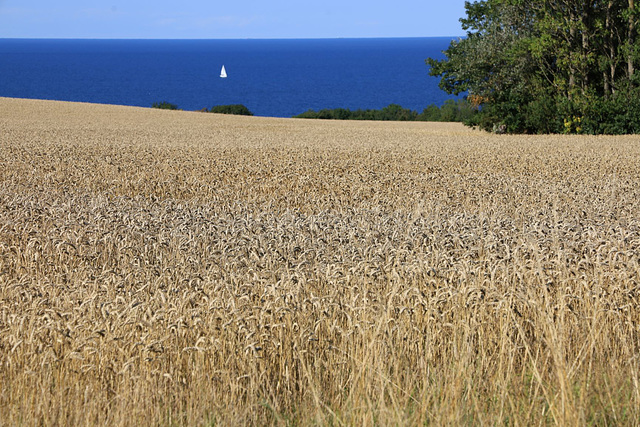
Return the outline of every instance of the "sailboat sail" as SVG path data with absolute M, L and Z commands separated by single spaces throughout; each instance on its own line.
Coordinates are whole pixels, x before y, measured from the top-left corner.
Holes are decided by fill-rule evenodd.
M 223 65 L 221 70 L 220 77 L 222 78 L 226 78 L 227 76 L 226 69 L 225 71 L 225 66 Z

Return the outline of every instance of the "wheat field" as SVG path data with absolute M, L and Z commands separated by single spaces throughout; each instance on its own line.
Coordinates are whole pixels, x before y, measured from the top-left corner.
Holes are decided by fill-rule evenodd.
M 127 107 L 0 98 L 0 425 L 558 425 L 639 425 L 640 415 L 640 137 L 512 136 L 486 134 L 454 123 L 342 122 L 231 116 Z

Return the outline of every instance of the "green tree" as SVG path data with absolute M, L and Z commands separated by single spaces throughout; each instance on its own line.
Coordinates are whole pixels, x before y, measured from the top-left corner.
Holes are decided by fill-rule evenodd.
M 640 56 L 640 49 L 637 42 L 638 12 L 633 0 L 484 0 L 465 3 L 466 17 L 461 19 L 462 26 L 467 32 L 467 38 L 453 41 L 445 53 L 446 60 L 427 59 L 431 75 L 441 77 L 440 88 L 455 95 L 467 91 L 468 99 L 481 110 L 471 122 L 487 130 L 505 127 L 508 132 L 529 132 L 596 131 L 596 127 L 575 126 L 573 117 L 595 122 L 595 116 L 617 121 L 618 125 L 599 128 L 614 129 L 619 133 L 635 132 L 635 117 L 640 111 L 632 111 L 621 126 L 619 116 L 608 113 L 618 111 L 621 97 L 626 99 L 631 107 L 638 94 L 638 76 L 636 71 Z

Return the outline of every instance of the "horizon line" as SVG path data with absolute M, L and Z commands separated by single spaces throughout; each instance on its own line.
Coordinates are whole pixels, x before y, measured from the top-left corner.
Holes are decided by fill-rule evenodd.
M 207 38 L 167 38 L 145 37 L 0 37 L 0 40 L 144 40 L 171 41 L 182 40 L 186 41 L 207 40 L 319 40 L 364 39 L 408 39 L 431 38 L 460 38 L 467 35 L 444 35 L 442 36 L 372 36 L 350 37 L 247 37 L 243 38 L 239 37 Z

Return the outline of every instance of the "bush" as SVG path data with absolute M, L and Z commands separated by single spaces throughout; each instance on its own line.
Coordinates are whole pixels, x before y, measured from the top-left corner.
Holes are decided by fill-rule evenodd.
M 447 121 L 458 122 L 470 120 L 476 115 L 477 109 L 464 99 L 458 100 L 447 100 L 441 109 L 432 103 L 420 114 L 412 110 L 404 108 L 396 104 L 391 104 L 379 110 L 369 109 L 366 110 L 360 109 L 354 111 L 342 108 L 332 109 L 323 109 L 318 111 L 310 110 L 293 117 L 298 118 L 324 119 L 343 120 L 368 120 L 391 121 Z
M 161 102 L 156 102 L 152 104 L 152 108 L 162 109 L 173 110 L 178 110 L 178 105 L 174 104 L 164 101 Z
M 379 120 L 407 121 L 411 121 L 416 120 L 417 116 L 417 112 L 407 109 L 402 108 L 399 104 L 391 104 L 388 106 L 383 108 L 380 112 L 380 116 Z
M 421 114 L 417 116 L 416 120 L 427 121 L 450 122 L 464 122 L 466 123 L 474 118 L 478 111 L 478 109 L 465 99 L 450 100 L 446 100 L 442 107 L 439 107 L 434 104 L 429 105 Z
M 233 104 L 231 105 L 220 105 L 212 107 L 210 111 L 212 113 L 225 114 L 240 115 L 253 116 L 253 113 L 245 106 L 241 104 Z
M 524 130 L 528 133 L 547 134 L 560 133 L 564 124 L 559 118 L 561 116 L 556 103 L 552 97 L 543 97 L 529 102 L 524 110 Z
M 582 127 L 583 133 L 594 134 L 640 134 L 640 128 L 640 89 L 635 89 L 627 92 L 623 91 L 618 92 L 607 99 L 600 98 L 588 104 L 584 112 L 584 116 L 582 119 Z
M 312 109 L 310 109 L 305 112 L 292 117 L 296 118 L 311 119 L 316 119 L 318 114 L 317 112 Z
M 458 108 L 456 103 L 452 100 L 447 100 L 441 108 L 441 121 L 448 122 L 452 122 L 456 120 L 458 113 Z
M 418 116 L 418 120 L 425 121 L 431 121 L 436 122 L 441 121 L 442 116 L 440 108 L 436 104 L 431 104 Z

